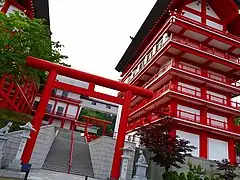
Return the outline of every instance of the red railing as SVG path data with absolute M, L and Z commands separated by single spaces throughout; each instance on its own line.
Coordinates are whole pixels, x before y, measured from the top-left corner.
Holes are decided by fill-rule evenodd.
M 207 121 L 208 125 L 215 127 L 224 129 L 228 129 L 227 122 L 223 121 L 225 122 L 212 118 L 207 118 Z
M 175 14 L 173 15 L 176 16 L 176 17 L 182 19 L 180 20 L 184 20 L 190 22 L 194 24 L 193 26 L 199 25 L 198 26 L 202 27 L 204 26 L 204 28 L 213 32 L 214 33 L 215 31 L 215 33 L 223 35 L 228 37 L 231 38 L 235 39 L 240 40 L 240 38 L 238 36 L 228 33 L 226 33 L 226 32 L 212 27 L 207 25 L 203 25 L 204 24 L 200 23 L 199 22 L 189 18 L 178 13 L 173 12 L 171 12 Z
M 180 118 L 187 120 L 193 121 L 196 122 L 200 122 L 200 115 L 195 113 L 188 112 L 183 110 L 177 110 L 177 117 Z
M 196 97 L 201 97 L 201 91 L 196 89 L 190 88 L 192 87 L 187 87 L 183 85 L 178 85 L 178 91 L 182 93 L 192 95 Z
M 157 73 L 145 83 L 142 87 L 144 88 L 145 87 L 153 81 L 153 80 L 158 78 L 159 77 L 169 69 L 171 68 L 169 67 L 171 67 L 173 62 L 171 62 L 173 61 L 169 62 L 162 66 L 158 72 L 159 73 Z
M 240 60 L 238 58 L 226 53 L 219 50 L 211 47 L 207 47 L 203 46 L 199 43 L 194 41 L 187 38 L 180 37 L 175 35 L 174 37 L 173 35 L 172 41 L 179 42 L 182 44 L 190 46 L 199 50 L 205 51 L 204 52 L 212 55 L 216 55 L 217 56 L 231 61 L 236 63 L 240 64 Z
M 130 114 L 137 110 L 138 109 L 142 107 L 148 103 L 152 101 L 163 94 L 165 92 L 170 89 L 171 85 L 171 83 L 170 83 L 166 85 L 165 85 L 159 90 L 157 91 L 151 99 L 145 99 L 138 104 L 133 107 L 130 111 Z
M 71 136 L 71 141 L 70 148 L 69 159 L 68 170 L 68 174 L 70 174 L 70 169 L 71 171 L 73 157 L 74 145 L 74 132 L 72 129 Z
M 199 69 L 194 67 L 190 65 L 188 65 L 184 63 L 179 62 L 178 66 L 177 67 L 175 62 L 173 65 L 173 66 L 183 70 L 189 72 L 196 74 L 201 75 L 201 71 L 200 67 Z
M 215 95 L 209 94 L 206 95 L 207 99 L 208 100 L 214 102 L 220 103 L 224 105 L 228 104 L 227 103 L 227 101 L 226 97 L 224 98 L 225 97 L 220 97 Z

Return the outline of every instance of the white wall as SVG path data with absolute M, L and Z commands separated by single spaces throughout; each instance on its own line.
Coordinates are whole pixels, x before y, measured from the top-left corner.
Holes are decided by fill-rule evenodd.
M 114 114 L 117 114 L 118 110 L 118 108 L 114 106 L 111 106 L 111 109 L 109 109 L 105 106 L 108 106 L 105 104 L 99 103 L 101 102 L 96 102 L 96 105 L 93 105 L 91 100 L 82 99 L 82 106 L 85 107 L 93 109 L 100 111 L 106 112 Z
M 178 111 L 178 116 L 183 117 L 181 118 L 186 118 L 190 120 L 195 120 L 194 118 L 194 114 L 199 115 L 197 116 L 196 117 L 196 121 L 199 122 L 200 120 L 200 115 L 199 117 L 200 113 L 200 110 L 194 109 L 186 106 L 180 105 L 178 103 L 177 108 L 177 110 L 182 110 L 183 112 L 182 111 L 180 115 Z M 190 113 L 192 114 L 189 114 Z
M 6 14 L 9 14 L 14 12 L 15 11 L 19 11 L 17 12 L 24 13 L 22 11 L 15 7 L 11 5 L 10 5 L 9 9 L 8 9 Z
M 224 141 L 219 140 L 210 138 L 208 138 L 208 159 L 213 160 L 218 160 L 227 159 L 229 158 L 228 153 L 228 143 Z
M 69 105 L 67 112 L 67 115 L 76 116 L 78 112 L 77 113 L 78 107 L 74 105 Z
M 176 135 L 180 137 L 179 138 L 189 141 L 190 141 L 190 145 L 194 145 L 192 146 L 196 147 L 196 149 L 192 151 L 192 155 L 196 157 L 199 157 L 200 154 L 199 151 L 200 144 L 199 135 L 194 134 L 178 130 L 177 130 L 176 134 L 178 134 Z
M 178 82 L 178 90 L 185 93 L 200 97 L 201 95 L 201 89 L 195 86 L 190 85 L 182 82 Z
M 212 101 L 218 102 L 222 104 L 226 104 L 227 103 L 226 98 L 226 96 L 221 94 L 216 93 L 211 91 L 207 91 L 207 98 Z
M 209 118 L 211 119 L 211 125 L 217 127 L 224 128 L 224 123 L 227 123 L 227 117 L 220 116 L 215 114 L 209 113 L 207 113 L 207 118 Z M 208 124 L 210 124 L 210 120 L 208 119 L 207 122 L 208 120 Z M 218 121 L 213 121 L 216 120 Z
M 184 14 L 182 15 L 188 18 L 196 21 L 201 22 L 201 17 L 192 13 L 188 12 L 183 10 Z
M 186 5 L 188 7 L 197 11 L 201 12 L 201 3 L 198 4 L 198 1 L 195 1 L 191 3 Z

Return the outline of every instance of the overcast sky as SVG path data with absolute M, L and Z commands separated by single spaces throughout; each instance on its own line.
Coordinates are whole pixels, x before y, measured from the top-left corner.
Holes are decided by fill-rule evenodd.
M 73 68 L 90 73 L 116 80 L 121 76 L 115 69 L 115 67 L 130 43 L 131 41 L 130 37 L 135 35 L 157 0 L 49 0 L 50 12 L 51 30 L 53 34 L 53 40 L 59 40 L 65 47 L 62 52 L 70 57 L 67 63 L 72 65 Z M 105 92 L 109 94 L 116 94 L 116 92 L 101 88 L 97 88 L 97 91 Z

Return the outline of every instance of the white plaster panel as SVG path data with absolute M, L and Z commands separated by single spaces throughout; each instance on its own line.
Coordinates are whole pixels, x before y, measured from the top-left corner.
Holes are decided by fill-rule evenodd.
M 7 15 L 16 11 L 21 12 L 19 13 L 24 13 L 22 11 L 15 7 L 11 5 L 10 6 L 7 11 L 6 13 Z
M 199 4 L 198 1 L 195 1 L 191 3 L 186 5 L 186 7 L 188 7 L 197 11 L 201 12 L 201 1 Z
M 220 19 L 217 15 L 209 5 L 210 4 L 207 4 L 208 8 L 206 10 L 206 14 L 209 16 L 213 17 L 217 19 Z
M 180 117 L 185 118 L 192 120 L 200 121 L 200 115 L 199 117 L 200 113 L 200 110 L 194 109 L 186 106 L 180 105 L 178 103 L 177 108 L 177 110 L 181 110 L 181 114 L 178 114 Z M 193 118 L 197 117 L 196 118 L 196 119 Z M 194 116 L 197 115 L 199 116 Z M 179 111 L 178 113 L 180 113 Z
M 212 126 L 214 126 L 224 128 L 224 124 L 227 123 L 227 118 L 223 116 L 215 115 L 217 114 L 207 113 L 208 122 L 210 125 L 210 122 Z
M 201 95 L 201 89 L 195 86 L 190 85 L 185 83 L 179 82 L 178 83 L 178 90 L 192 95 L 200 97 Z
M 199 16 L 189 12 L 185 11 L 183 11 L 183 16 L 184 16 L 190 19 L 194 20 L 198 22 L 202 22 L 201 21 L 202 18 Z
M 217 160 L 228 159 L 228 143 L 224 141 L 219 140 L 210 138 L 208 138 L 208 159 L 213 160 Z
M 211 27 L 215 28 L 219 30 L 223 30 L 223 25 L 217 23 L 209 20 L 206 20 L 206 24 Z
M 76 116 L 78 108 L 77 106 L 73 105 L 69 105 L 67 112 L 67 115 Z
M 192 151 L 192 155 L 196 157 L 199 157 L 199 150 L 200 144 L 199 135 L 194 134 L 178 130 L 177 131 L 176 133 L 178 137 L 185 140 L 190 141 L 190 144 L 194 146 L 195 148 L 196 146 L 196 149 Z
M 213 101 L 218 102 L 222 104 L 226 104 L 227 103 L 226 100 L 226 96 L 221 94 L 216 93 L 211 91 L 207 91 L 207 95 L 208 99 Z

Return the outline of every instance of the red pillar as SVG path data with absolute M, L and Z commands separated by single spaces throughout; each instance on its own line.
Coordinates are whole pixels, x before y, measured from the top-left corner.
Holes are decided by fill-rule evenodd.
M 200 150 L 199 148 L 200 152 L 199 152 L 200 154 L 200 158 L 207 159 L 208 157 L 208 142 L 207 133 L 203 131 L 202 133 L 201 131 L 200 138 Z
M 230 140 L 229 138 L 228 145 L 229 159 L 229 160 L 231 164 L 235 164 L 236 162 L 236 153 L 235 142 L 233 138 L 231 138 Z
M 57 75 L 56 71 L 51 71 L 48 76 L 47 82 L 46 82 L 43 93 L 41 97 L 40 102 L 37 108 L 37 110 L 33 119 L 32 122 L 33 128 L 37 131 L 32 131 L 30 134 L 30 140 L 29 138 L 27 142 L 22 157 L 22 163 L 24 164 L 28 164 L 29 162 L 34 148 L 37 138 L 42 122 L 45 112 L 48 102 L 51 96 L 52 90 L 53 89 L 55 80 Z
M 121 114 L 121 117 L 119 125 L 118 134 L 116 142 L 115 150 L 113 160 L 111 172 L 111 179 L 118 179 L 120 175 L 121 158 L 122 152 L 121 148 L 123 148 L 125 140 L 126 133 L 128 122 L 128 118 L 130 103 L 132 95 L 133 94 L 129 91 L 128 90 L 125 94 L 125 97 L 123 106 Z
M 103 127 L 102 136 L 104 136 L 106 132 L 106 124 L 103 124 Z

